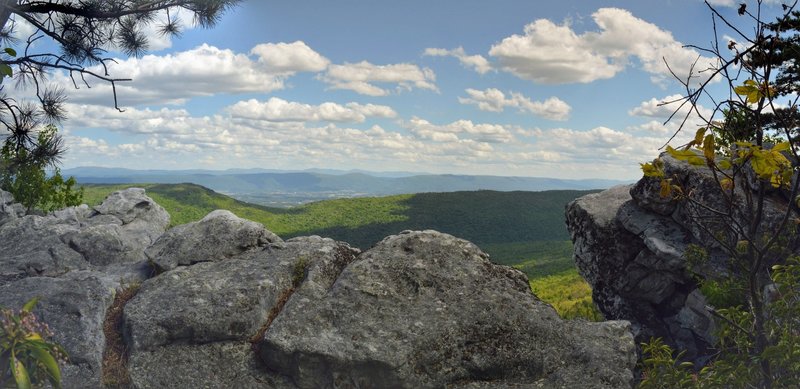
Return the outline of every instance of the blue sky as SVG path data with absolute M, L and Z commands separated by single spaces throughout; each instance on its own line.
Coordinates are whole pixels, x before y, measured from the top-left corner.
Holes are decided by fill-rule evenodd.
M 640 176 L 638 163 L 651 160 L 676 128 L 676 123 L 662 124 L 671 110 L 656 103 L 684 92 L 663 66 L 663 57 L 682 75 L 693 60 L 710 61 L 685 44 L 708 46 L 713 39 L 710 11 L 698 0 L 646 1 L 428 1 L 249 1 L 226 14 L 214 29 L 187 28 L 180 38 L 167 39 L 154 36 L 149 54 L 139 59 L 112 52 L 119 62 L 110 68 L 113 76 L 134 79 L 117 89 L 123 113 L 115 112 L 109 85 L 90 80 L 92 88 L 73 89 L 64 75 L 55 75 L 52 82 L 68 85 L 70 119 L 62 124 L 68 149 L 63 167 L 100 166 L 143 169 L 322 168 L 554 177 L 634 179 Z M 733 1 L 715 0 L 722 13 L 738 21 Z M 726 43 L 731 32 L 719 31 Z

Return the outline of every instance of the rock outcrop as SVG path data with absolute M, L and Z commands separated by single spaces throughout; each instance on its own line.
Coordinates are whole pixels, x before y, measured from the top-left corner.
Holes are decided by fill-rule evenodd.
M 223 388 L 437 388 L 560 387 L 626 388 L 632 385 L 636 352 L 628 321 L 593 323 L 561 320 L 552 308 L 531 294 L 526 277 L 520 271 L 491 263 L 485 253 L 469 242 L 433 231 L 408 231 L 388 237 L 364 253 L 341 242 L 314 236 L 282 240 L 260 224 L 238 218 L 228 211 L 216 211 L 197 222 L 163 231 L 169 222 L 164 210 L 137 189 L 113 193 L 101 206 L 71 208 L 46 216 L 27 216 L 0 190 L 0 302 L 0 306 L 17 307 L 36 294 L 43 298 L 34 313 L 49 325 L 72 359 L 64 369 L 64 387 L 102 387 L 105 316 L 118 290 L 139 283 L 138 293 L 124 305 L 120 332 L 128 353 L 126 366 L 132 388 L 194 387 Z
M 647 341 L 652 337 L 661 337 L 669 344 L 686 351 L 686 356 L 703 362 L 709 344 L 714 342 L 714 319 L 706 308 L 708 304 L 698 287 L 691 273 L 714 279 L 731 273 L 726 258 L 709 234 L 727 231 L 726 226 L 709 224 L 713 219 L 702 217 L 704 209 L 695 207 L 691 203 L 662 198 L 659 193 L 660 183 L 658 179 L 644 178 L 633 185 L 618 186 L 602 192 L 581 197 L 568 205 L 566 211 L 566 222 L 574 243 L 574 258 L 580 273 L 592 287 L 594 301 L 607 319 L 629 320 L 638 343 Z M 687 188 L 693 188 L 693 197 L 708 203 L 721 196 L 719 187 L 705 167 L 695 167 L 664 154 L 662 158 L 667 175 Z M 766 202 L 763 224 L 774 225 L 785 208 L 779 199 Z M 708 250 L 709 260 L 702 263 L 689 263 L 684 255 L 693 243 Z M 700 218 L 687 216 L 700 214 Z M 701 227 L 697 219 L 704 220 Z
M 68 208 L 46 216 L 24 215 L 24 208 L 10 202 L 11 196 L 1 190 L 0 221 L 0 306 L 17 308 L 35 296 L 42 296 L 35 313 L 54 329 L 55 340 L 67 349 L 72 363 L 63 369 L 64 387 L 100 387 L 100 375 L 105 339 L 102 328 L 106 312 L 112 303 L 115 291 L 125 284 L 141 282 L 150 277 L 151 269 L 146 263 L 144 252 L 165 230 L 169 223 L 169 216 L 165 210 L 148 197 L 142 189 L 131 189 L 111 194 L 102 205 L 92 208 L 85 206 Z

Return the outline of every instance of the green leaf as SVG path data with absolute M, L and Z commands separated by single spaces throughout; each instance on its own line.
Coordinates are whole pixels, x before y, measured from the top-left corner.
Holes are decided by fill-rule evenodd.
M 31 350 L 35 356 L 38 361 L 44 365 L 47 370 L 51 384 L 56 388 L 60 388 L 61 378 L 60 370 L 57 362 L 53 356 L 47 350 L 37 347 Z
M 27 370 L 21 361 L 19 360 L 12 354 L 10 362 L 11 366 L 12 374 L 15 380 L 18 389 L 31 389 L 32 385 Z
M 13 57 L 16 57 L 17 55 L 16 51 L 12 48 L 5 48 L 4 51 L 9 55 Z
M 13 75 L 13 70 L 9 65 L 4 63 L 0 63 L 0 76 L 5 76 L 12 77 Z
M 728 159 L 721 159 L 717 164 L 718 167 L 723 170 L 727 170 L 731 168 L 732 166 L 731 161 Z
M 38 296 L 31 299 L 23 305 L 23 306 L 21 310 L 23 312 L 31 312 L 38 302 L 40 298 Z

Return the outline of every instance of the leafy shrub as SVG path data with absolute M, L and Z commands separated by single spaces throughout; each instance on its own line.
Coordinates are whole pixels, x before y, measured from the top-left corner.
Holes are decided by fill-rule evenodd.
M 56 388 L 61 388 L 61 378 L 59 362 L 66 363 L 67 355 L 61 346 L 50 341 L 52 334 L 47 324 L 38 321 L 32 310 L 38 301 L 37 297 L 27 302 L 18 313 L 8 309 L 0 309 L 0 388 L 4 386 L 13 379 L 18 388 L 29 388 L 33 385 L 43 385 L 46 381 Z
M 83 188 L 75 190 L 76 180 L 72 177 L 65 180 L 61 175 L 59 169 L 55 168 L 52 176 L 48 177 L 46 169 L 53 162 L 47 159 L 37 158 L 29 153 L 25 148 L 15 148 L 13 142 L 7 141 L 0 152 L 0 188 L 12 193 L 16 201 L 24 205 L 28 210 L 37 209 L 45 211 L 51 211 L 69 206 L 81 205 L 83 195 Z M 38 144 L 45 144 L 55 141 L 57 129 L 53 126 L 48 126 L 38 133 Z
M 654 339 L 642 345 L 643 357 L 641 365 L 643 373 L 640 388 L 705 388 L 709 387 L 736 388 L 763 387 L 764 379 L 761 363 L 766 363 L 770 367 L 768 381 L 771 388 L 796 388 L 800 378 L 800 288 L 800 257 L 789 257 L 785 265 L 774 265 L 771 278 L 775 286 L 770 294 L 769 319 L 765 324 L 765 329 L 769 336 L 769 345 L 760 353 L 750 358 L 755 346 L 751 334 L 753 326 L 752 314 L 740 305 L 715 311 L 720 319 L 719 340 L 716 346 L 721 353 L 711 363 L 699 370 L 690 362 L 681 361 L 682 353 L 677 353 L 660 339 Z

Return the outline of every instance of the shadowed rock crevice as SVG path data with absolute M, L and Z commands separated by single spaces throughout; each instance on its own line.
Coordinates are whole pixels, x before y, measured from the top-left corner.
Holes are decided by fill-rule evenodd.
M 128 351 L 123 340 L 122 325 L 122 316 L 123 310 L 128 301 L 135 296 L 139 288 L 139 284 L 125 286 L 115 294 L 113 304 L 108 308 L 103 326 L 103 330 L 106 340 L 102 366 L 102 381 L 104 385 L 114 388 L 127 388 L 130 384 L 130 377 L 127 369 L 128 359 Z

